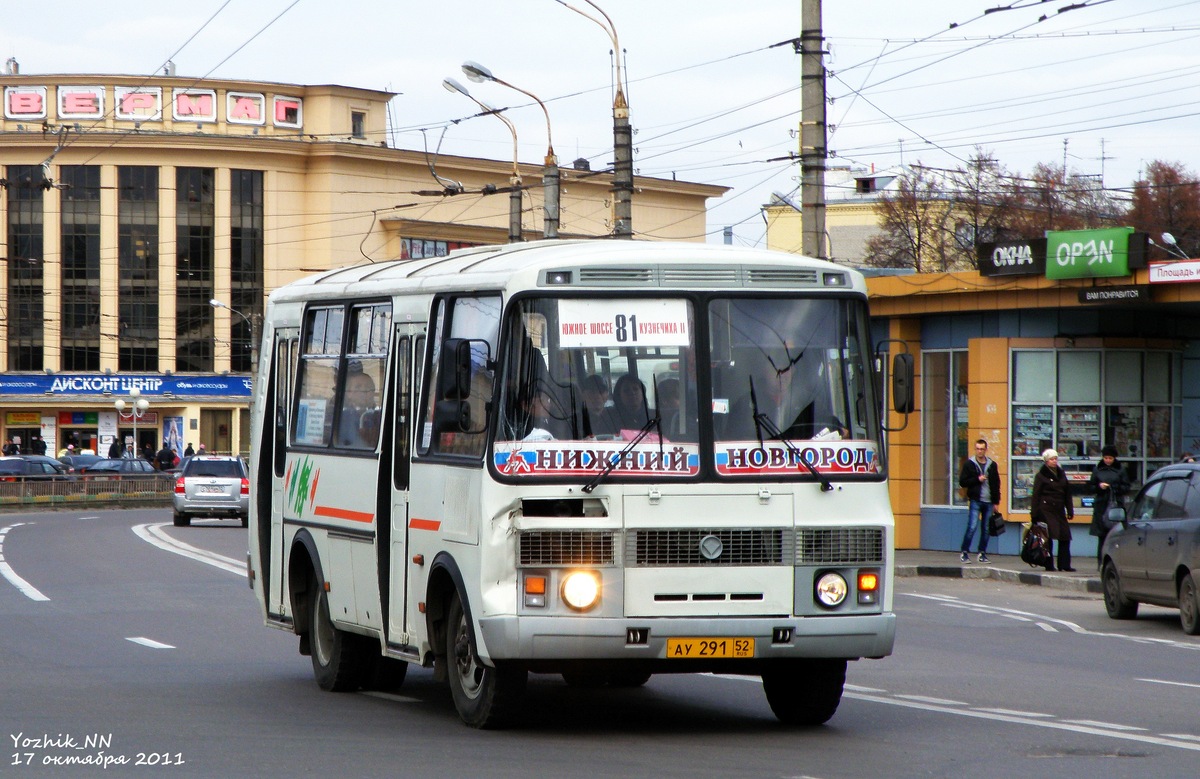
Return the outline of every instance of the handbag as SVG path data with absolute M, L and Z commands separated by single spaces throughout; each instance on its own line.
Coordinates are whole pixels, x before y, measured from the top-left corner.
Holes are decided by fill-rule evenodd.
M 1037 523 L 1033 523 L 1023 539 L 1020 556 L 1023 561 L 1034 567 L 1045 567 L 1050 563 L 1051 559 L 1048 548 L 1048 530 L 1043 526 Z
M 989 531 L 991 536 L 1000 536 L 1007 530 L 1006 523 L 1003 515 L 999 510 L 993 509 L 989 521 Z

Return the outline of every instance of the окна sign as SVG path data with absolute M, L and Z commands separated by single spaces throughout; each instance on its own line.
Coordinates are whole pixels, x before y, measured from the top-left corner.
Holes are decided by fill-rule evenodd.
M 1066 279 L 1096 277 L 1129 276 L 1129 238 L 1134 229 L 1127 227 L 1093 230 L 1065 231 L 1051 231 L 1046 233 L 1047 243 L 1046 277 L 1050 279 Z

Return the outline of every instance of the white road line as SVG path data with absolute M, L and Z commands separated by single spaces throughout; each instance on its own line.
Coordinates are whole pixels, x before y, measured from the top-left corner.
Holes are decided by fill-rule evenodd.
M 972 707 L 974 711 L 1027 718 L 1049 718 L 1054 716 L 1047 713 L 1013 710 L 1002 708 Z
M 896 694 L 895 697 L 899 699 L 929 704 L 949 706 L 966 706 L 968 705 L 964 702 L 954 700 L 916 695 Z
M 1148 678 L 1140 678 L 1136 681 L 1158 684 L 1194 688 L 1200 688 L 1200 684 Z
M 0 575 L 16 588 L 20 592 L 33 601 L 46 602 L 50 599 L 17 574 L 6 561 L 3 552 L 3 546 L 4 538 L 11 528 L 21 526 L 28 523 L 15 523 L 0 529 Z
M 1200 736 L 1193 735 L 1187 734 L 1161 734 L 1165 737 L 1177 739 L 1193 741 L 1200 742 Z
M 173 649 L 177 647 L 174 646 L 143 637 L 126 637 L 128 641 L 154 649 Z
M 1090 720 L 1080 720 L 1072 719 L 1063 721 L 1069 723 L 1093 727 L 1124 731 L 1146 731 L 1146 728 L 1122 725 L 1121 724 Z
M 159 548 L 227 571 L 242 576 L 247 576 L 246 563 L 186 544 L 170 537 L 161 529 L 168 523 L 150 523 L 134 526 L 131 530 L 141 538 Z
M 1200 752 L 1200 740 L 1194 742 L 1189 739 L 1177 739 L 1168 734 L 1156 735 L 1118 730 L 1111 726 L 1099 727 L 1064 721 L 1031 719 L 1026 715 L 1010 715 L 979 710 L 955 708 L 885 697 L 847 693 L 843 697 L 860 700 L 967 717 L 1011 723 L 1049 729 L 1067 731 L 1116 739 L 1151 744 Z
M 1044 622 L 1037 622 L 1036 625 L 1045 631 L 1050 632 L 1060 632 L 1054 627 Z
M 1115 638 L 1140 644 L 1148 644 L 1200 651 L 1200 643 L 1195 642 L 1161 638 L 1154 638 L 1110 632 L 1088 630 L 1077 624 L 1069 621 L 1023 611 L 964 601 L 954 596 L 911 593 L 898 593 L 904 596 L 928 600 L 953 608 L 980 608 L 989 609 L 996 615 L 1014 619 L 1034 621 L 1044 630 L 1059 632 L 1050 625 L 1056 625 L 1077 634 Z
M 395 694 L 376 691 L 362 691 L 361 694 L 366 696 L 378 698 L 394 702 L 409 703 L 420 703 L 420 699 Z
M 1066 731 L 1200 752 L 1200 737 L 1188 735 L 1164 734 L 1155 735 L 1142 732 L 1140 728 L 1108 723 L 1079 724 L 1090 722 L 1085 720 L 1071 721 L 1038 718 L 1051 718 L 1055 715 L 1040 713 L 1010 712 L 1000 709 L 959 708 L 914 700 L 917 696 L 885 696 L 847 692 L 842 695 L 846 698 L 966 717 L 1057 730 Z M 759 677 L 707 674 L 710 676 L 738 681 L 760 682 Z

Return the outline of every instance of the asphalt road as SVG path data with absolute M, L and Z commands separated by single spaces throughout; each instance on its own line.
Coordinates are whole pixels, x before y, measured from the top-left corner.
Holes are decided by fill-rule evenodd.
M 790 731 L 776 723 L 754 677 L 658 676 L 636 691 L 570 689 L 556 676 L 533 676 L 524 721 L 511 731 L 479 732 L 461 725 L 444 686 L 423 669 L 412 670 L 400 694 L 332 694 L 319 691 L 292 635 L 263 627 L 243 572 L 247 533 L 231 520 L 198 521 L 190 528 L 173 528 L 168 510 L 121 512 L 0 515 L 0 727 L 2 776 L 328 776 L 631 777 L 929 777 L 1047 775 L 1058 777 L 1193 776 L 1200 764 L 1200 638 L 1182 635 L 1174 610 L 1146 609 L 1136 622 L 1110 622 L 1097 595 L 993 581 L 911 577 L 897 580 L 898 643 L 893 657 L 851 663 L 843 704 L 828 726 Z

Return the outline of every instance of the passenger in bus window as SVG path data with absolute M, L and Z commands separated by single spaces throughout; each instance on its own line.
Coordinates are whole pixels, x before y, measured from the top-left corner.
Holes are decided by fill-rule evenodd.
M 563 411 L 545 387 L 540 387 L 526 394 L 524 401 L 524 418 L 521 424 L 521 440 L 530 441 L 539 441 L 571 438 L 570 424 L 564 416 Z
M 586 417 L 585 436 L 615 436 L 619 430 L 619 425 L 611 402 L 608 384 L 604 377 L 598 374 L 590 374 L 583 379 L 580 388 Z
M 379 424 L 379 411 L 375 383 L 371 376 L 361 371 L 351 373 L 347 378 L 346 387 L 336 440 L 336 445 L 351 448 L 373 448 L 378 440 Z
M 650 412 L 647 404 L 645 391 L 643 383 L 631 374 L 624 374 L 617 381 L 614 387 L 613 397 L 614 405 L 613 409 L 620 429 L 638 430 L 644 426 L 650 417 Z

